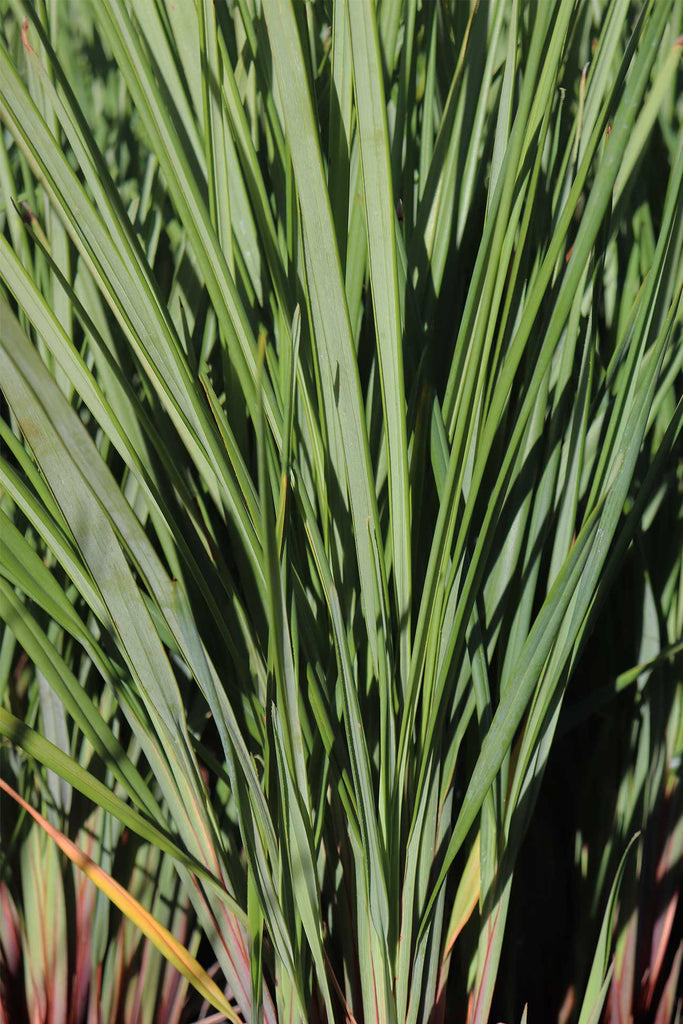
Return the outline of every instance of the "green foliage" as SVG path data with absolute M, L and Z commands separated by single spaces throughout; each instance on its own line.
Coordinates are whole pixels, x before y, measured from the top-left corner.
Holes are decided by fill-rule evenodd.
M 683 200 L 682 9 L 672 0 L 583 2 L 293 3 L 289 0 L 98 2 L 5 0 L 0 61 L 0 319 L 0 535 L 0 761 L 5 782 L 96 860 L 203 961 L 245 1021 L 412 1022 L 515 1020 L 674 1020 L 681 955 L 672 946 L 683 840 L 681 801 L 683 602 Z M 0 1001 L 24 958 L 35 998 L 62 999 L 67 966 L 107 1015 L 152 1020 L 162 997 L 178 1016 L 209 1011 L 175 974 L 162 977 L 158 950 L 130 955 L 134 923 L 99 916 L 78 964 L 86 890 L 4 791 L 0 905 L 9 938 L 0 942 Z M 61 962 L 32 973 L 41 887 L 59 894 L 48 905 Z M 91 980 L 123 959 L 137 972 L 123 1009 Z

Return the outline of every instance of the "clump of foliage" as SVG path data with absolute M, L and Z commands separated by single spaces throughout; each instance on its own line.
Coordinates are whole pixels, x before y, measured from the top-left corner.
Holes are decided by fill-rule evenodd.
M 471 1022 L 533 1020 L 674 1022 L 683 947 L 674 947 L 683 832 L 681 792 L 683 607 L 683 90 L 683 8 L 672 0 L 367 2 L 4 0 L 0 63 L 0 381 L 5 399 L 0 427 L 0 695 L 2 855 L 0 862 L 0 1006 L 35 1020 L 191 1020 L 216 1008 L 230 1021 Z

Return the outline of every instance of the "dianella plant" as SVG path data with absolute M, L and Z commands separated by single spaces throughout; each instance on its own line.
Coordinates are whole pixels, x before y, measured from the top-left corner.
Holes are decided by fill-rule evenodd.
M 0 737 L 0 1014 L 3 1020 L 164 1022 L 206 1019 L 269 1024 L 393 1024 L 678 1021 L 682 947 L 676 947 L 683 826 L 681 787 L 683 618 L 683 7 L 674 0 L 96 0 L 1 0 L 0 83 Z

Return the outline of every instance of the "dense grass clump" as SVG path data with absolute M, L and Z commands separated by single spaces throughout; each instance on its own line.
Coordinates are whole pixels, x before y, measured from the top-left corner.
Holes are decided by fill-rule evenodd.
M 220 1011 L 226 1021 L 391 1024 L 678 1021 L 682 946 L 676 946 L 683 826 L 681 776 L 683 661 L 683 7 L 674 0 L 433 0 L 292 3 L 288 0 L 0 0 L 0 386 L 0 737 L 0 1005 L 7 1020 L 185 1022 Z

